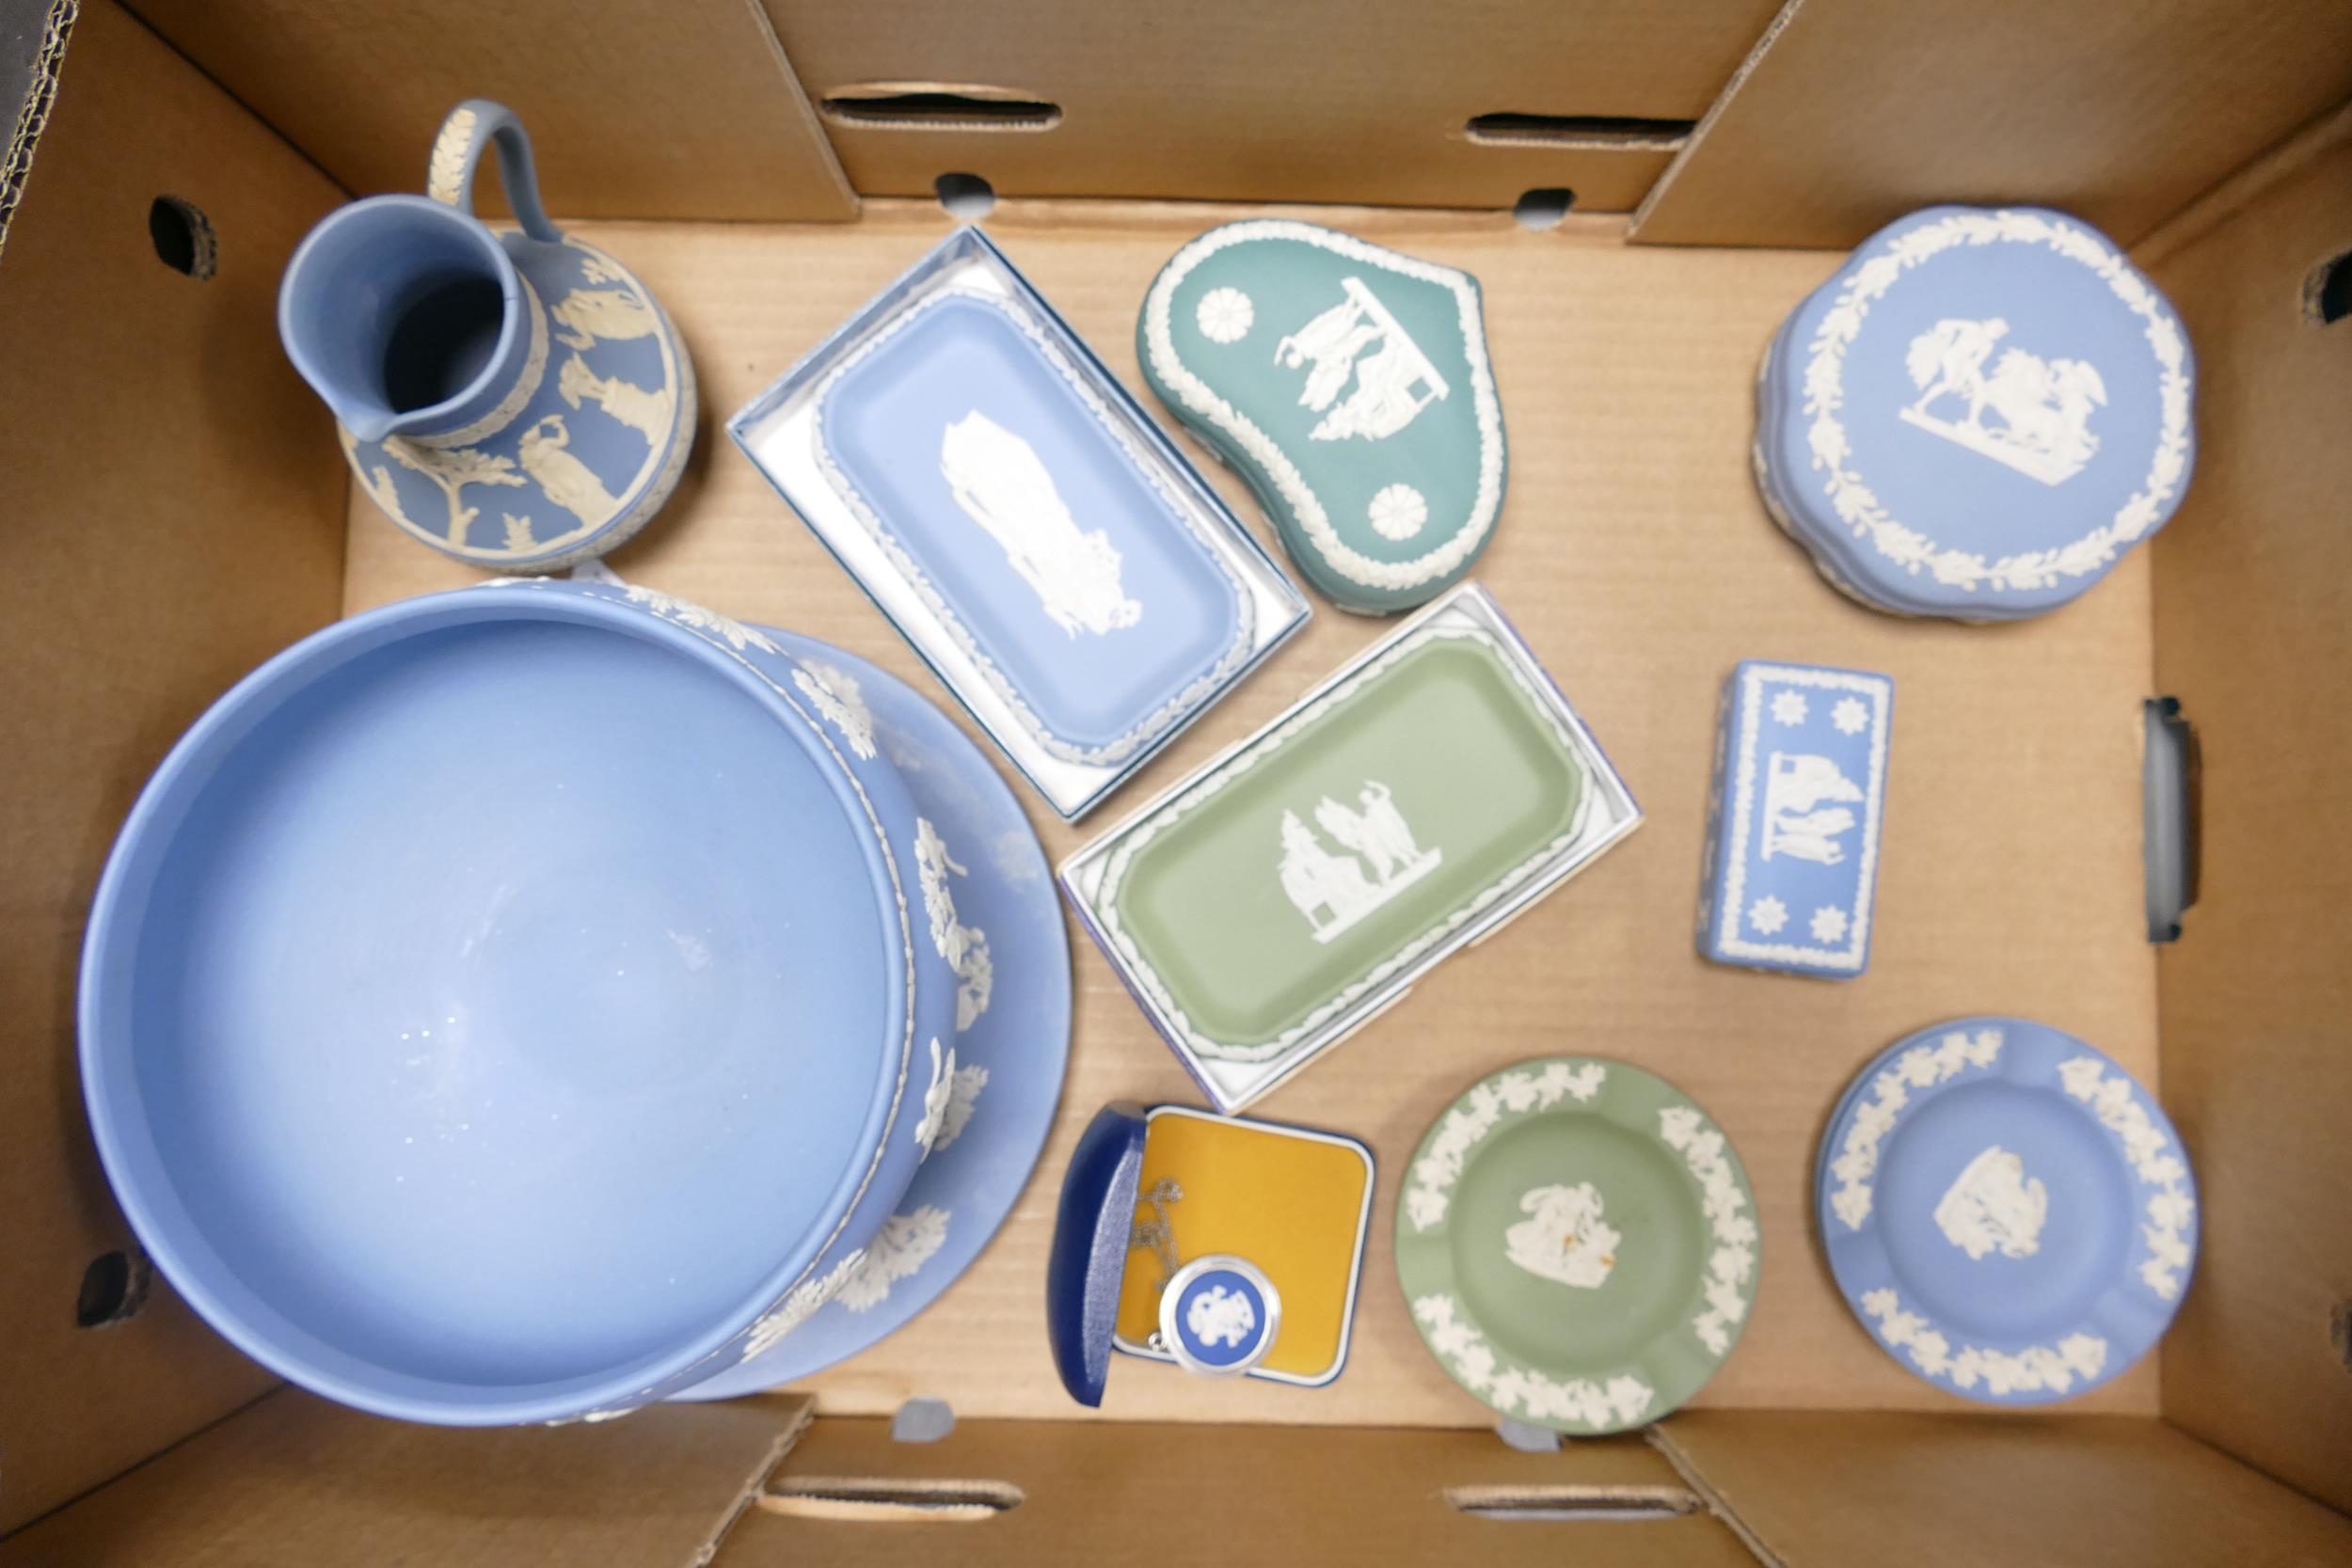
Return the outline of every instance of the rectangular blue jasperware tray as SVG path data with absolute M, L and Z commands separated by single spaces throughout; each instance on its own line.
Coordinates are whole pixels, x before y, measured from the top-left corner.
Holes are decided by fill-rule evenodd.
M 1079 817 L 1307 620 L 1308 604 L 1105 368 L 989 240 L 969 227 L 955 232 L 737 416 L 730 435 L 1063 818 Z

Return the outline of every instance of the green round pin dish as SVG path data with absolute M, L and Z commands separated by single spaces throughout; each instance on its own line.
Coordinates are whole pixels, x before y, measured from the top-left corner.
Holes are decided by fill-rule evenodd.
M 1194 238 L 1165 265 L 1148 293 L 1136 329 L 1141 368 L 1155 395 L 1190 430 L 1249 482 L 1297 567 L 1341 609 L 1385 615 L 1423 604 L 1467 575 L 1491 538 L 1503 500 L 1507 463 L 1502 411 L 1486 344 L 1479 283 L 1468 273 L 1410 257 L 1327 228 L 1288 220 L 1252 220 L 1221 226 Z
M 1761 1244 L 1747 1174 L 1725 1135 L 1697 1105 L 1666 1081 L 1619 1061 L 1560 1056 L 1521 1063 L 1474 1085 L 1435 1121 L 1406 1170 L 1396 1214 L 1396 1268 L 1415 1325 L 1443 1370 L 1467 1390 L 1502 1416 L 1576 1434 L 1601 1434 L 1645 1425 L 1685 1403 L 1729 1356 L 1754 1304 Z

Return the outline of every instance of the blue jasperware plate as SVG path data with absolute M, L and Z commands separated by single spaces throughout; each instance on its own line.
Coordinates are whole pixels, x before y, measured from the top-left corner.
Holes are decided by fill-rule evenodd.
M 2169 519 L 2185 493 L 2193 461 L 2193 357 L 2180 321 L 2157 289 L 2095 229 L 2050 210 L 1936 207 L 1913 214 L 1875 235 L 1789 318 L 1761 388 L 1758 452 L 1792 531 L 1865 600 L 1899 612 L 1990 620 L 2035 615 L 2078 596 Z
M 825 476 L 1042 746 L 1064 761 L 1120 763 L 1150 745 L 1248 662 L 1253 649 L 1252 597 L 1199 529 L 1204 526 L 1144 463 L 1068 358 L 1002 297 L 964 288 L 936 293 L 865 343 L 829 380 L 820 398 L 817 440 Z
M 987 949 L 991 977 L 982 1006 L 968 990 L 960 1008 L 953 1096 L 938 1140 L 858 1270 L 834 1297 L 767 1351 L 675 1396 L 695 1402 L 749 1394 L 810 1376 L 875 1344 L 926 1310 L 974 1262 L 1012 1210 L 1039 1157 L 1058 1100 L 1069 1046 L 1072 1002 L 1069 958 L 1058 900 L 1043 853 L 1010 791 L 964 733 L 904 683 L 863 659 L 793 634 L 767 628 L 766 634 L 794 657 L 828 667 L 827 686 L 868 710 L 876 741 L 899 769 L 921 815 L 936 825 L 951 863 L 952 920 Z
M 1938 1026 L 1899 1041 L 1864 1069 L 1825 1132 L 1817 1166 L 1817 1220 L 1835 1279 L 1862 1322 L 1905 1369 L 1940 1388 L 1986 1403 L 2038 1404 L 2075 1396 L 2114 1378 L 2150 1350 L 2170 1323 L 2192 1274 L 2199 1235 L 2195 1182 L 2176 1131 L 2149 1092 L 2103 1053 L 2053 1028 L 2015 1018 L 1976 1017 Z

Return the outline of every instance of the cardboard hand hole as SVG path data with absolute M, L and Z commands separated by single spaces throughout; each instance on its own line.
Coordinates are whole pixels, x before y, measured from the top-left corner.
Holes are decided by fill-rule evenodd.
M 86 1269 L 76 1299 L 75 1319 L 78 1328 L 100 1328 L 122 1323 L 136 1315 L 145 1303 L 151 1277 L 151 1267 L 143 1253 L 116 1250 L 100 1255 Z
M 1524 1522 L 1633 1522 L 1684 1517 L 1699 1510 L 1699 1499 L 1691 1491 L 1676 1486 L 1557 1484 L 1538 1486 L 1458 1486 L 1446 1489 L 1446 1498 L 1457 1511 L 1483 1518 Z
M 850 1522 L 900 1523 L 920 1522 L 974 1522 L 993 1518 L 1020 1505 L 1026 1496 L 1016 1484 L 992 1481 L 804 1477 L 779 1481 L 757 1499 L 762 1511 L 788 1517 Z
M 1693 127 L 1692 120 L 1501 112 L 1474 116 L 1465 123 L 1464 134 L 1471 143 L 1493 146 L 1556 147 L 1586 150 L 1679 151 Z
M 2314 325 L 2328 325 L 2340 322 L 2352 312 L 2352 250 L 2347 250 L 2321 262 L 2313 268 L 2305 281 L 2303 307 L 2307 320 Z
M 1047 130 L 1059 123 L 1063 113 L 1058 104 L 1013 90 L 977 86 L 919 83 L 868 83 L 841 87 L 820 99 L 819 109 L 827 119 L 846 126 L 905 130 L 1032 132 Z
M 1538 187 L 1524 192 L 1514 205 L 1514 215 L 1521 227 L 1532 231 L 1541 231 L 1557 227 L 1575 204 L 1575 192 L 1566 187 Z
M 965 222 L 976 222 L 989 214 L 996 203 L 995 193 L 988 181 L 978 175 L 963 172 L 951 172 L 939 175 L 933 184 L 942 206 L 952 215 Z
M 170 268 L 201 281 L 211 278 L 215 274 L 217 257 L 215 237 L 209 220 L 201 211 L 182 198 L 168 195 L 156 197 L 151 204 L 148 220 L 149 235 L 159 259 Z

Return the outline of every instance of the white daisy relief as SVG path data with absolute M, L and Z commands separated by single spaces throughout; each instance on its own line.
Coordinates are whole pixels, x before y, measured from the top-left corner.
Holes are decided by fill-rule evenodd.
M 1748 910 L 1749 920 L 1756 929 L 1766 935 L 1775 934 L 1785 927 L 1788 918 L 1788 912 L 1784 903 L 1775 896 L 1766 895 L 1756 900 Z
M 1214 288 L 1202 295 L 1196 308 L 1196 322 L 1202 335 L 1217 344 L 1229 344 L 1239 341 L 1248 333 L 1254 322 L 1254 306 L 1249 296 L 1242 291 L 1229 286 Z
M 1848 930 L 1850 922 L 1848 912 L 1840 907 L 1827 906 L 1816 910 L 1810 920 L 1810 930 L 1817 942 L 1831 943 L 1842 940 Z
M 1411 537 L 1422 528 L 1428 518 L 1428 507 L 1424 496 L 1413 486 L 1399 483 L 1385 486 L 1373 497 L 1368 509 L 1370 524 L 1384 538 L 1398 542 Z
M 1851 736 L 1859 734 L 1867 727 L 1868 721 L 1867 709 L 1859 698 L 1850 696 L 1840 700 L 1833 708 L 1832 717 L 1833 725 L 1842 734 Z
M 1784 689 L 1774 694 L 1771 702 L 1770 710 L 1773 719 L 1783 725 L 1794 726 L 1803 724 L 1808 717 L 1809 709 L 1805 697 L 1796 690 Z

